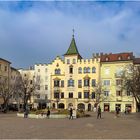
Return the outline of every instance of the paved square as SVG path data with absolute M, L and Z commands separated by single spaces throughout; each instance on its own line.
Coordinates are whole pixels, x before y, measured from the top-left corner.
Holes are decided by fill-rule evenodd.
M 103 118 L 101 119 L 96 119 L 96 113 L 91 112 L 92 117 L 86 118 L 79 118 L 74 120 L 64 119 L 30 119 L 20 118 L 15 115 L 17 114 L 0 114 L 0 139 L 6 138 L 15 139 L 23 138 L 26 139 L 53 139 L 51 138 L 58 139 L 86 139 L 107 138 L 105 139 L 114 138 L 119 138 L 123 139 L 127 138 L 131 139 L 138 138 L 140 139 L 140 114 L 121 115 L 119 118 L 115 118 L 114 114 L 110 113 L 103 113 Z

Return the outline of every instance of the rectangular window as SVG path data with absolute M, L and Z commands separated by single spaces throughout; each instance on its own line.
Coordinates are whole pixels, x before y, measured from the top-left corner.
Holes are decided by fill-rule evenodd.
M 54 87 L 59 87 L 59 80 L 55 80 L 54 83 Z
M 61 98 L 64 98 L 64 92 L 61 93 Z
M 84 92 L 84 98 L 89 98 L 89 92 Z
M 45 90 L 48 90 L 48 85 L 45 85 Z
M 116 91 L 116 96 L 122 96 L 122 91 Z
M 96 85 L 96 79 L 92 79 L 92 87 L 95 87 Z
M 5 71 L 7 71 L 7 66 L 5 66 Z
M 71 91 L 69 94 L 69 98 L 73 98 L 73 93 Z
M 82 86 L 82 80 L 78 80 L 78 88 L 81 88 Z
M 108 96 L 107 97 L 109 96 L 109 91 L 104 91 L 104 96 Z
M 69 73 L 72 74 L 73 74 L 73 67 L 70 67 L 69 69 Z
M 122 79 L 117 79 L 116 81 L 116 85 L 122 85 Z
M 70 79 L 69 81 L 68 79 L 68 87 L 72 86 L 73 88 L 74 86 L 74 80 Z
M 59 93 L 58 92 L 54 92 L 54 97 L 55 99 L 59 99 Z
M 67 64 L 70 64 L 70 60 L 68 58 L 67 60 Z
M 110 84 L 110 80 L 104 80 L 104 84 L 105 86 L 109 86 Z
M 82 93 L 80 92 L 78 92 L 78 98 L 82 98 Z
M 34 81 L 30 80 L 30 84 L 34 83 L 32 82 Z M 14 77 L 13 78 L 14 80 Z
M 90 86 L 90 80 L 88 79 L 84 79 L 84 86 Z
M 64 80 L 61 80 L 61 87 L 64 87 Z
M 95 99 L 95 92 L 92 92 L 92 94 L 91 98 L 94 99 Z

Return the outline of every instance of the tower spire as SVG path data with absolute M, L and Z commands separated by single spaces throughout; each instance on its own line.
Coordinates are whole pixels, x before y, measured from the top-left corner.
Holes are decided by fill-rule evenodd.
M 73 33 L 72 37 L 74 38 L 74 32 L 75 32 L 74 28 L 72 29 Z

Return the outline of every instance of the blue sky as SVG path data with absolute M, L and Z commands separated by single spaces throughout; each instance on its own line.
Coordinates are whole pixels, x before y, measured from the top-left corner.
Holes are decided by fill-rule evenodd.
M 72 29 L 75 28 L 75 38 L 79 52 L 85 58 L 91 58 L 93 53 L 103 52 L 106 53 L 130 52 L 134 52 L 135 56 L 140 56 L 140 14 L 140 2 L 94 2 L 90 1 L 88 2 L 82 1 L 72 2 L 74 1 L 68 2 L 64 1 L 58 2 L 38 2 L 40 1 L 32 2 L 15 1 L 13 2 L 0 2 L 0 57 L 4 58 L 12 62 L 12 65 L 17 68 L 27 68 L 31 65 L 33 65 L 36 63 L 48 63 L 52 61 L 57 55 L 63 55 L 67 50 L 70 44 L 72 36 Z

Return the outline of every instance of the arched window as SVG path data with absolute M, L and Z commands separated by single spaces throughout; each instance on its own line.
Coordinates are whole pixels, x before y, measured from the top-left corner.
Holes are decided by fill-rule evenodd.
M 87 73 L 90 73 L 90 67 L 87 67 Z
M 61 70 L 59 69 L 55 69 L 55 74 L 60 74 L 61 72 Z
M 78 73 L 82 73 L 82 68 L 80 66 L 78 69 Z
M 84 73 L 88 72 L 87 71 L 87 68 L 85 66 L 84 68 Z
M 96 68 L 94 67 L 92 67 L 92 73 L 96 73 Z

